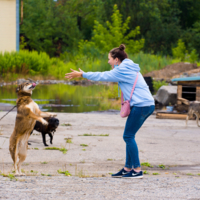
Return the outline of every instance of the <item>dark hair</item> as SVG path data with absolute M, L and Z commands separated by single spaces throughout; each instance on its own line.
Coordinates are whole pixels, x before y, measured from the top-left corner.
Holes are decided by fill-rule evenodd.
M 126 52 L 124 51 L 125 49 L 126 48 L 124 44 L 121 44 L 119 47 L 115 48 L 114 48 L 109 52 L 112 58 L 115 58 L 113 59 L 118 58 L 121 62 L 126 58 L 128 58 L 128 56 Z

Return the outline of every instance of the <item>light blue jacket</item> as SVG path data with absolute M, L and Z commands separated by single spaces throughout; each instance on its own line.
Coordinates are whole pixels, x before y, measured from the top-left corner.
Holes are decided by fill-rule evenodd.
M 130 106 L 142 107 L 145 106 L 155 105 L 154 100 L 149 90 L 149 88 L 140 72 L 140 68 L 138 64 L 135 64 L 132 60 L 128 59 L 124 59 L 120 65 L 109 71 L 101 72 L 83 72 L 83 77 L 87 79 L 97 81 L 118 82 L 119 86 L 121 89 L 123 93 L 124 100 L 128 100 L 130 99 L 131 91 L 138 71 L 138 80 L 133 94 L 130 102 Z

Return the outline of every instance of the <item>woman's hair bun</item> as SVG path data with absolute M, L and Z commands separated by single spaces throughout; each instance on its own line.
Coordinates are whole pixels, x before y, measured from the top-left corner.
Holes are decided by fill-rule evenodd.
M 125 46 L 124 44 L 121 44 L 119 47 L 120 50 L 123 51 L 124 51 L 126 47 Z

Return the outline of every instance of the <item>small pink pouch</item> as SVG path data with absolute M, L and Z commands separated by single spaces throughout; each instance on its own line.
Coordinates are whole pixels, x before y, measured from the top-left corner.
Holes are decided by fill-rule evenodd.
M 137 72 L 137 76 L 132 89 L 130 97 L 130 100 L 123 101 L 123 94 L 121 91 L 121 107 L 120 116 L 123 118 L 129 116 L 130 112 L 130 101 L 135 88 L 136 83 L 137 83 L 138 78 L 138 74 Z

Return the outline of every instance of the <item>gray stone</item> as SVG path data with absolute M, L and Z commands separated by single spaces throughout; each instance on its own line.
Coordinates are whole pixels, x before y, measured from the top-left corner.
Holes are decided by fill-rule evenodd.
M 155 100 L 159 102 L 160 103 L 165 106 L 170 104 L 169 103 L 173 104 L 172 105 L 176 104 L 177 98 L 177 86 L 163 86 L 160 88 L 159 89 L 156 95 L 155 96 Z

